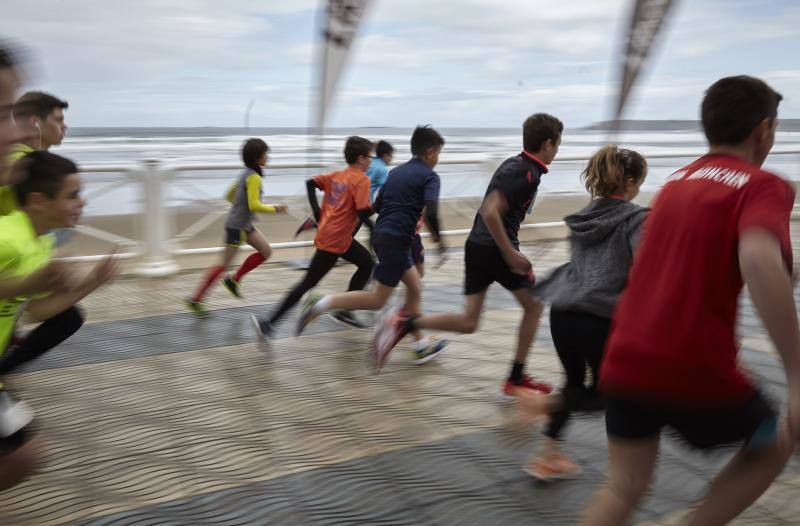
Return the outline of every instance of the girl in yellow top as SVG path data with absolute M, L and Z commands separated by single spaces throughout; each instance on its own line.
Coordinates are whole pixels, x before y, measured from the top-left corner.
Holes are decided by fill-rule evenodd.
M 272 252 L 269 243 L 253 224 L 256 213 L 286 213 L 287 205 L 269 205 L 261 202 L 263 169 L 267 162 L 269 148 L 263 140 L 251 137 L 244 145 L 242 151 L 242 158 L 246 168 L 228 191 L 227 198 L 232 204 L 225 225 L 225 248 L 220 265 L 211 268 L 195 295 L 186 302 L 189 308 L 196 314 L 201 316 L 207 314 L 203 304 L 203 299 L 207 291 L 216 281 L 230 263 L 242 242 L 245 241 L 258 251 L 248 256 L 233 276 L 227 276 L 222 282 L 235 297 L 241 297 L 239 285 L 243 276 L 269 258 Z

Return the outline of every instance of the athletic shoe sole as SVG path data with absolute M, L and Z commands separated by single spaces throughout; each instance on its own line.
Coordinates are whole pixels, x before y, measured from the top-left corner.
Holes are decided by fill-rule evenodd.
M 439 340 L 441 341 L 435 343 L 438 345 L 440 345 L 440 347 L 437 351 L 430 354 L 422 358 L 415 359 L 415 365 L 420 365 L 424 364 L 440 355 L 446 348 L 449 342 L 443 340 Z
M 319 317 L 320 313 L 313 312 L 314 307 L 321 297 L 316 296 L 306 300 L 297 323 L 296 332 L 296 336 L 300 336 L 307 326 Z
M 362 329 L 366 328 L 366 326 L 360 322 L 356 321 L 356 323 L 352 323 L 343 318 L 338 318 L 335 312 L 330 312 L 330 316 L 338 323 L 349 328 Z
M 559 480 L 564 480 L 576 478 L 582 474 L 582 469 L 578 468 L 577 470 L 571 471 L 565 473 L 549 475 L 545 475 L 537 472 L 526 465 L 522 469 L 525 473 L 541 482 L 551 482 Z

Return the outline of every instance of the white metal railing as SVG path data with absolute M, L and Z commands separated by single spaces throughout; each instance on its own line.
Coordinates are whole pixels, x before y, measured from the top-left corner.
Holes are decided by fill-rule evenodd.
M 144 239 L 139 241 L 85 225 L 77 228 L 85 235 L 119 244 L 123 251 L 114 256 L 119 259 L 139 259 L 136 272 L 151 277 L 168 275 L 177 271 L 176 255 L 210 254 L 222 251 L 221 246 L 194 248 L 169 248 L 195 236 L 209 226 L 225 211 L 227 203 L 216 196 L 200 195 L 200 199 L 209 205 L 210 211 L 180 233 L 173 233 L 170 210 L 166 203 L 165 186 L 179 180 L 182 173 L 202 171 L 237 170 L 242 166 L 234 164 L 197 164 L 164 165 L 157 161 L 146 161 L 136 166 L 117 165 L 95 166 L 83 168 L 81 173 L 123 173 L 129 176 L 123 184 L 137 184 L 141 186 L 144 203 L 140 215 L 144 221 Z M 439 165 L 481 165 L 482 171 L 491 174 L 506 157 L 496 157 L 477 156 L 473 158 L 439 160 Z M 269 167 L 271 175 L 280 170 L 311 169 L 328 169 L 333 167 L 325 163 L 270 163 Z M 700 150 L 648 154 L 647 159 L 678 159 L 698 157 L 707 152 Z M 313 246 L 313 241 L 271 242 L 273 249 L 305 248 Z M 522 224 L 521 229 L 536 230 L 563 227 L 562 221 Z M 116 181 L 93 190 L 87 197 L 95 199 L 109 191 L 120 187 L 120 183 Z M 65 261 L 78 262 L 96 261 L 108 256 L 104 255 L 88 255 L 61 258 Z M 588 156 L 558 156 L 554 164 L 588 161 Z M 800 150 L 775 149 L 770 156 L 800 155 Z M 469 234 L 469 228 L 442 231 L 444 236 L 456 236 Z M 194 192 L 202 194 L 196 187 Z

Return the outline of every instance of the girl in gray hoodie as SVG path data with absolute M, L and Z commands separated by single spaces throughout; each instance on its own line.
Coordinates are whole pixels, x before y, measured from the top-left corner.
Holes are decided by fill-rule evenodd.
M 571 261 L 557 268 L 535 286 L 534 293 L 542 301 L 550 304 L 550 330 L 557 353 L 566 373 L 566 383 L 559 394 L 549 396 L 536 393 L 524 393 L 520 400 L 521 409 L 529 414 L 550 416 L 541 453 L 531 458 L 524 470 L 541 481 L 562 478 L 580 473 L 580 467 L 560 451 L 558 440 L 572 411 L 594 411 L 602 409 L 602 399 L 595 388 L 604 346 L 610 329 L 612 313 L 626 281 L 647 209 L 632 203 L 647 174 L 647 163 L 643 156 L 636 152 L 606 145 L 592 156 L 582 174 L 583 181 L 592 198 L 588 206 L 564 219 L 570 229 Z M 587 386 L 586 377 L 587 365 L 592 373 Z

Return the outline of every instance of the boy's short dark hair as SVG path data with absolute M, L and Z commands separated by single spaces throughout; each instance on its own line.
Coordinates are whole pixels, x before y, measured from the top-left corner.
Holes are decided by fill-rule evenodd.
M 417 126 L 412 135 L 410 143 L 412 156 L 422 156 L 427 150 L 439 148 L 445 144 L 444 138 L 434 129 L 429 125 Z
M 261 138 L 249 138 L 242 147 L 242 158 L 244 165 L 260 173 L 261 172 L 261 168 L 258 164 L 259 159 L 270 150 L 268 146 Z
M 33 151 L 20 159 L 11 167 L 14 173 L 11 179 L 19 181 L 13 187 L 18 202 L 22 207 L 27 203 L 28 195 L 32 193 L 42 193 L 51 199 L 55 198 L 63 184 L 63 180 L 69 175 L 78 173 L 78 167 L 71 160 L 46 151 Z
M 0 40 L 0 69 L 9 69 L 17 67 L 20 63 L 16 49 L 6 41 Z
M 704 131 L 710 145 L 736 145 L 745 140 L 759 123 L 766 118 L 773 120 L 777 117 L 778 106 L 783 97 L 760 79 L 744 75 L 721 78 L 707 89 L 701 105 L 701 118 Z
M 370 157 L 374 149 L 374 144 L 368 139 L 358 136 L 350 136 L 346 141 L 344 149 L 344 156 L 347 164 L 351 165 L 358 161 L 359 156 Z
M 544 143 L 549 139 L 554 143 L 560 139 L 563 131 L 563 123 L 557 118 L 551 115 L 544 113 L 537 113 L 528 117 L 523 124 L 523 146 L 526 151 L 533 152 L 539 151 Z
M 386 155 L 393 155 L 394 149 L 392 145 L 386 141 L 381 140 L 377 143 L 375 152 L 377 157 L 382 157 Z
M 31 116 L 35 116 L 43 120 L 56 108 L 65 109 L 69 107 L 67 102 L 47 93 L 36 91 L 32 91 L 24 94 L 15 102 L 13 109 L 13 116 L 15 120 L 26 118 Z

